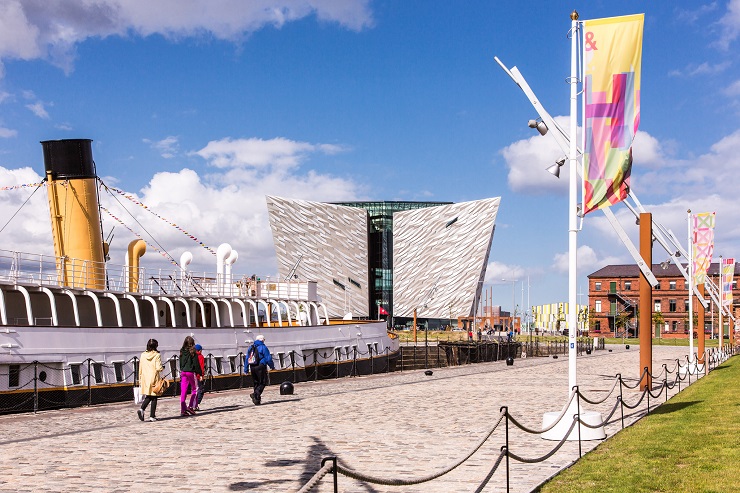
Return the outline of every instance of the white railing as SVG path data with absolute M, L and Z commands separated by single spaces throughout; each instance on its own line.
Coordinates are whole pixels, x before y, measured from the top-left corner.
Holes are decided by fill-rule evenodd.
M 260 278 L 253 276 L 184 271 L 176 267 L 171 269 L 139 267 L 134 287 L 129 288 L 129 274 L 132 268 L 125 265 L 96 262 L 4 250 L 0 250 L 0 282 L 30 286 L 61 287 L 101 290 L 117 293 L 130 292 L 147 295 L 199 296 L 251 298 L 272 298 L 284 300 L 316 300 L 316 282 L 305 281 L 275 282 L 268 277 Z

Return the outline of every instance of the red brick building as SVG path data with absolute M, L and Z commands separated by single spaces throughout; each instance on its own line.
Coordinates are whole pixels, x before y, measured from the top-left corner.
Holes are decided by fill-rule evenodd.
M 631 335 L 638 335 L 639 281 L 640 271 L 636 264 L 630 265 L 609 265 L 589 275 L 589 332 L 620 337 L 624 333 Z M 651 328 L 655 337 L 669 337 L 679 334 L 688 334 L 689 327 L 688 312 L 688 285 L 678 268 L 672 263 L 663 268 L 660 264 L 653 264 L 652 271 L 660 285 L 652 291 L 653 324 Z M 705 333 L 717 335 L 719 324 L 717 311 L 715 307 L 705 313 Z M 737 289 L 737 281 L 740 270 L 736 262 L 733 286 L 733 311 L 740 320 L 740 293 Z M 712 263 L 707 275 L 719 286 L 719 263 Z M 697 312 L 698 302 L 695 297 L 693 311 Z M 727 336 L 727 317 L 723 317 Z M 698 327 L 694 326 L 694 331 L 698 332 Z

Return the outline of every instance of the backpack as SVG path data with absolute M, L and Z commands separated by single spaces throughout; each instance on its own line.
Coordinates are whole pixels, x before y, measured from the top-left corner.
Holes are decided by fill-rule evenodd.
M 259 353 L 256 346 L 252 345 L 248 351 L 247 362 L 248 365 L 258 365 L 260 361 Z

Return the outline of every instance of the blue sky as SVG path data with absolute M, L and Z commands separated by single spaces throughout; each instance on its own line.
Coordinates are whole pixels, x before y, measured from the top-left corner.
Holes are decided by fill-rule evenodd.
M 550 113 L 564 117 L 569 109 L 569 12 L 575 7 L 583 19 L 645 13 L 640 134 L 635 141 L 632 188 L 648 210 L 682 239 L 686 236 L 686 211 L 717 211 L 716 254 L 739 257 L 740 213 L 735 196 L 740 187 L 739 63 L 740 0 L 709 2 L 590 2 L 262 0 L 258 1 L 0 0 L 0 188 L 38 181 L 43 170 L 40 140 L 91 138 L 98 171 L 106 183 L 130 192 L 158 213 L 214 247 L 227 241 L 240 253 L 235 271 L 274 275 L 276 266 L 264 199 L 265 194 L 320 201 L 373 200 L 465 201 L 502 196 L 487 278 L 497 304 L 511 307 L 512 284 L 501 279 L 516 279 L 517 304 L 521 303 L 521 281 L 529 278 L 532 305 L 567 299 L 567 172 L 558 181 L 543 170 L 563 154 L 550 136 L 542 137 L 525 125 L 536 114 L 524 96 L 492 58 L 519 68 Z M 586 293 L 585 276 L 606 264 L 632 261 L 599 212 L 586 217 L 579 238 L 579 291 Z M 41 189 L 0 233 L 0 248 L 52 254 L 45 195 Z M 124 199 L 103 196 L 103 204 L 133 229 L 141 230 L 119 204 L 124 204 L 176 259 L 185 250 L 192 250 L 197 268 L 215 271 L 214 257 L 178 231 Z M 0 190 L 0 229 L 30 195 L 30 190 Z M 113 261 L 122 264 L 122 251 L 133 235 L 106 215 L 105 234 L 114 226 Z M 623 205 L 613 208 L 625 229 L 636 239 L 637 229 Z M 167 267 L 162 257 L 150 249 L 146 261 Z M 655 263 L 667 256 L 656 246 Z

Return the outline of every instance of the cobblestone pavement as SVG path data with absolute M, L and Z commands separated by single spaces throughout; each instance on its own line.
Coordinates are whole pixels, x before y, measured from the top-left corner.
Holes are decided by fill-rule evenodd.
M 543 412 L 562 410 L 568 395 L 568 358 L 517 359 L 513 367 L 497 362 L 434 370 L 432 377 L 419 371 L 295 384 L 295 395 L 280 396 L 278 386 L 267 387 L 260 407 L 253 406 L 246 390 L 207 394 L 196 417 L 179 417 L 179 398 L 161 398 L 157 410 L 158 422 L 140 422 L 134 402 L 0 417 L 0 492 L 53 491 L 194 491 L 230 491 L 285 492 L 298 490 L 319 469 L 322 457 L 337 456 L 344 466 L 385 480 L 422 478 L 458 463 L 489 434 L 498 420 L 500 406 L 508 406 L 510 414 L 526 426 L 541 430 Z M 448 474 L 420 485 L 392 486 L 364 483 L 339 475 L 339 492 L 473 492 L 482 483 L 506 442 L 503 422 L 472 457 Z M 613 386 L 615 374 L 621 373 L 626 383 L 634 386 L 639 375 L 639 347 L 615 345 L 578 358 L 578 383 L 582 392 L 592 400 L 600 400 Z M 531 464 L 510 461 L 511 492 L 527 492 L 578 458 L 578 441 L 569 441 L 547 461 Z M 557 443 L 523 432 L 509 424 L 510 450 L 521 457 L 534 458 L 547 454 Z M 653 347 L 653 369 L 657 384 L 665 362 L 669 370 L 676 367 L 676 358 L 685 358 L 688 347 Z M 503 462 L 483 491 L 506 492 L 506 471 Z M 582 404 L 583 408 L 607 415 L 613 410 L 619 392 L 618 387 L 602 405 Z M 622 428 L 619 408 L 605 429 L 608 437 Z M 646 411 L 645 399 L 634 412 L 625 408 L 625 422 L 631 423 Z M 332 478 L 328 474 L 313 491 L 333 492 Z M 632 406 L 640 399 L 640 391 L 624 390 L 624 401 Z M 600 441 L 581 442 L 584 453 L 598 445 Z M 665 400 L 665 390 L 659 399 L 651 398 L 651 406 Z

